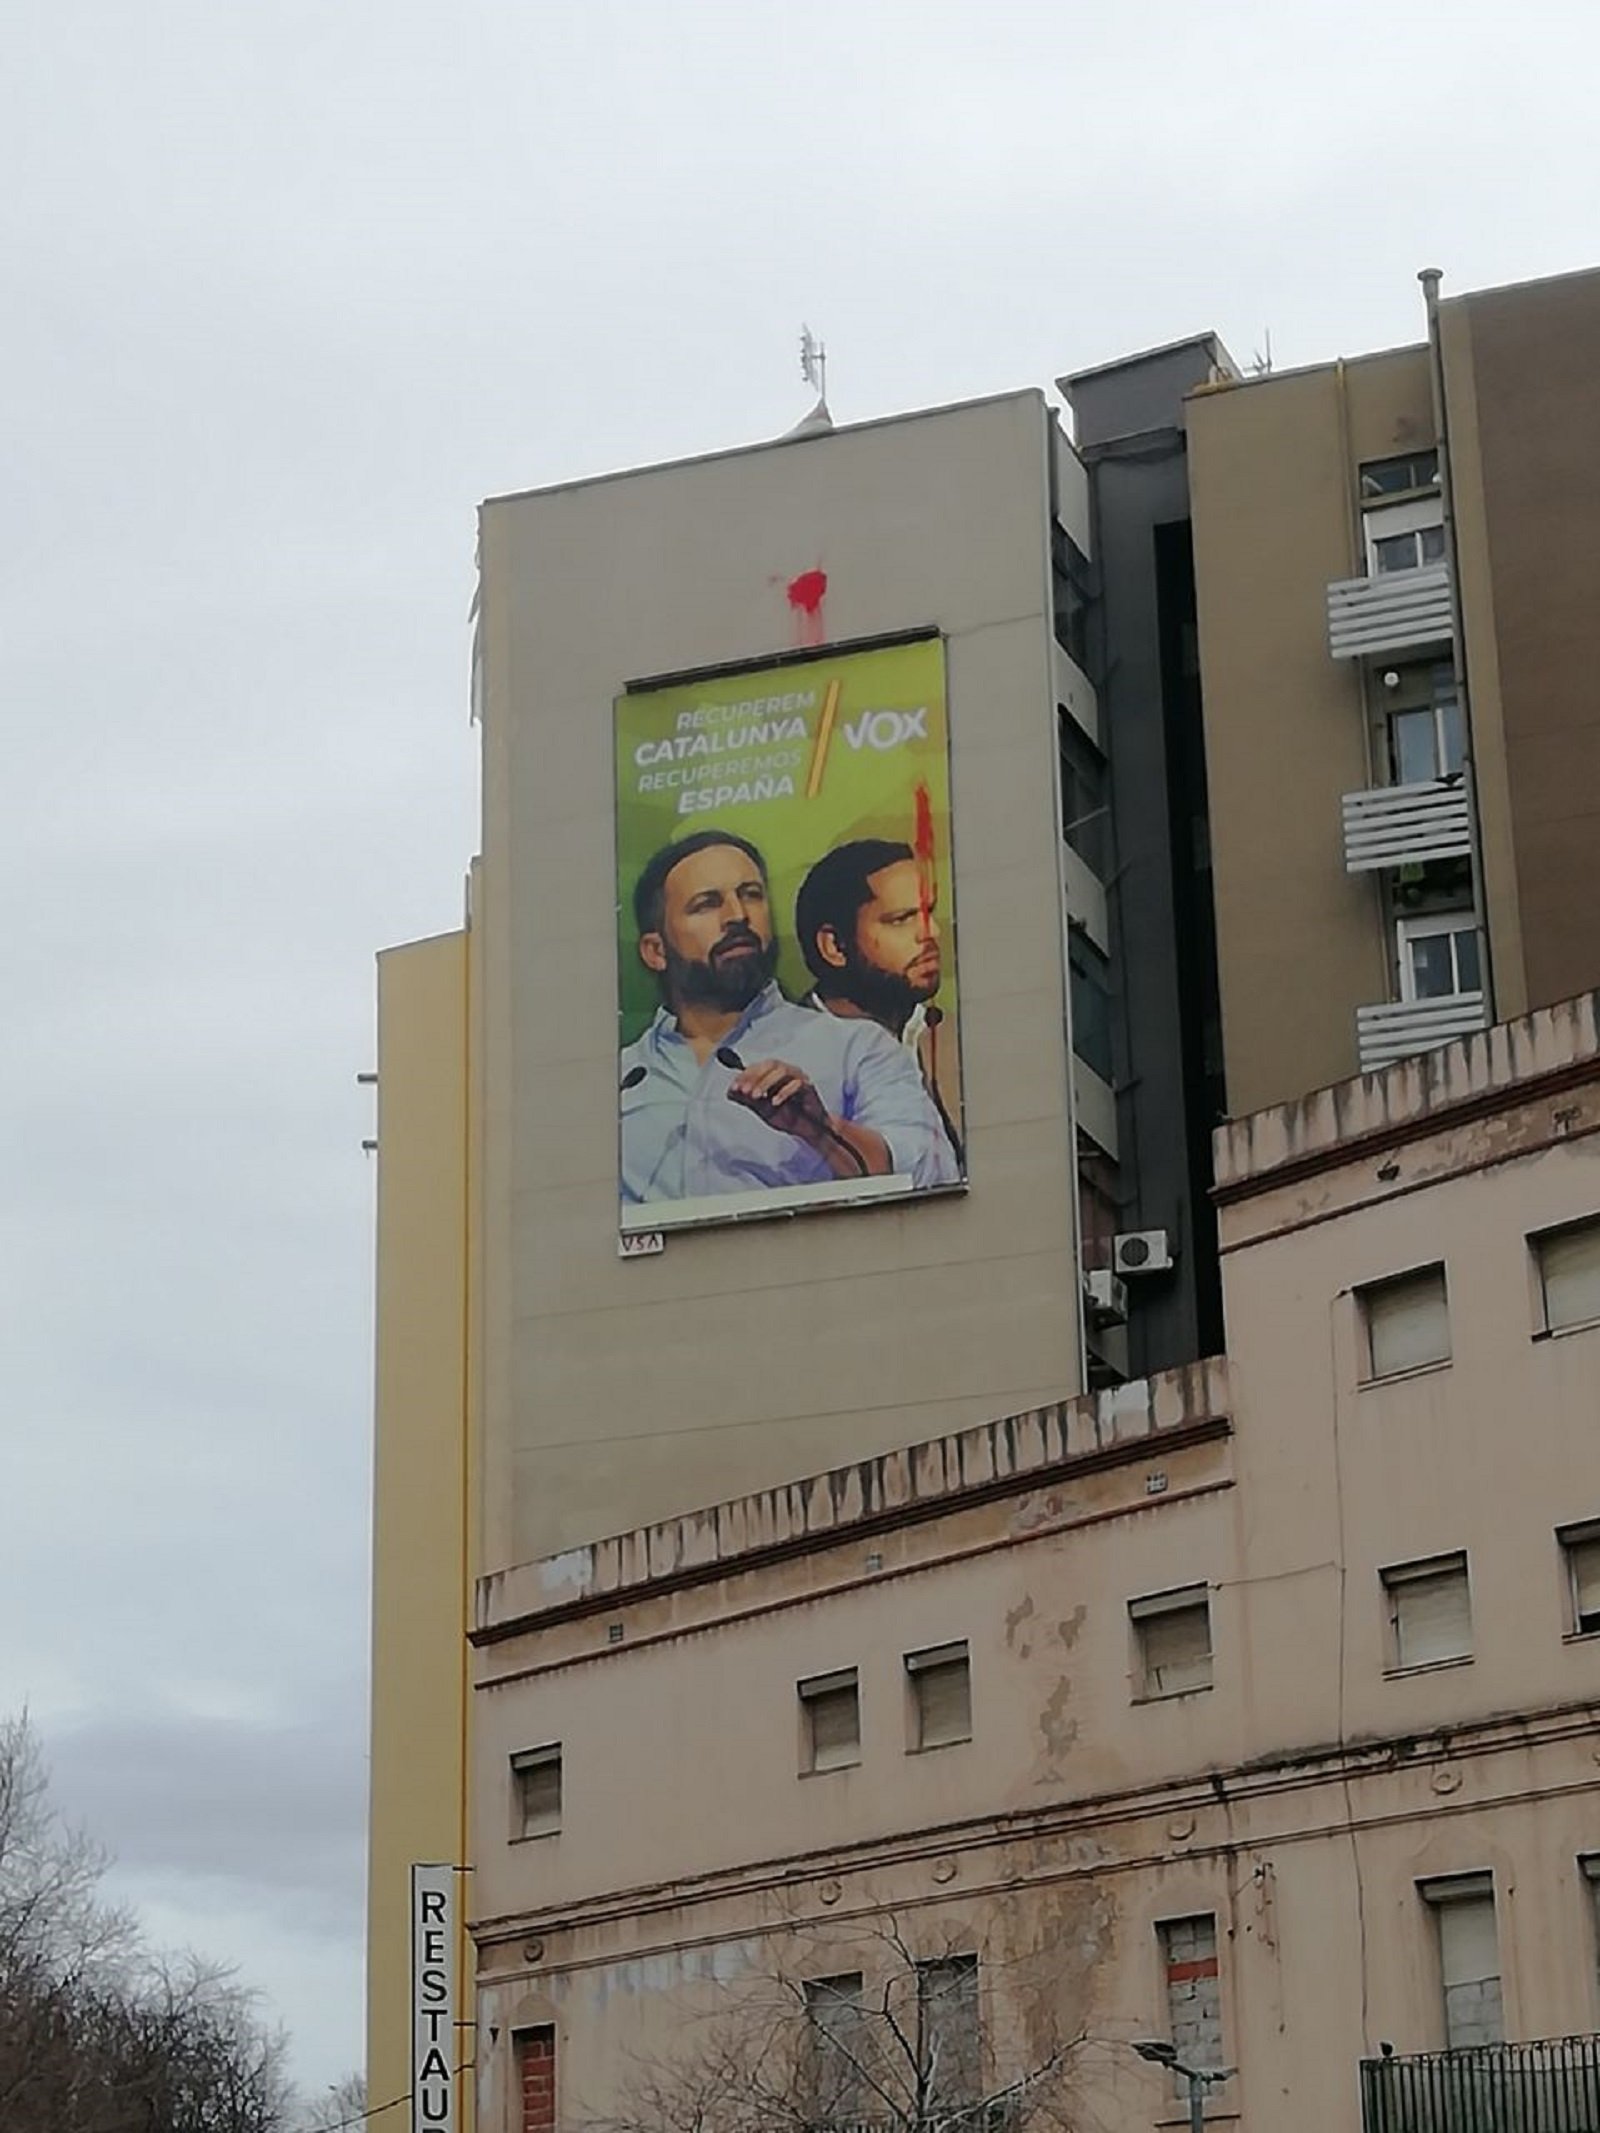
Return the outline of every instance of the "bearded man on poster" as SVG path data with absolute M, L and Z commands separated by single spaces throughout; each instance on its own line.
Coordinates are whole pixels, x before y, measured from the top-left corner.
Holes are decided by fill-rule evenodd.
M 940 1039 L 946 1016 L 935 1000 L 943 978 L 940 925 L 930 887 L 909 843 L 874 838 L 849 841 L 829 851 L 811 867 L 797 895 L 794 930 L 815 986 L 804 1004 L 841 1017 L 866 1017 L 890 1031 L 917 1065 L 959 1162 L 963 1152 L 952 1114 L 960 1098 L 947 1099 L 942 1075 L 953 1066 L 953 1038 L 947 1034 L 945 1058 L 941 1062 Z
M 871 1021 L 844 1021 L 791 1003 L 776 984 L 777 945 L 765 862 L 757 846 L 731 832 L 706 828 L 657 851 L 641 871 L 632 894 L 640 960 L 656 976 L 662 1006 L 620 1061 L 622 1198 L 628 1204 L 707 1198 L 876 1177 L 902 1177 L 915 1190 L 960 1182 L 953 1149 L 913 1062 L 888 1033 Z

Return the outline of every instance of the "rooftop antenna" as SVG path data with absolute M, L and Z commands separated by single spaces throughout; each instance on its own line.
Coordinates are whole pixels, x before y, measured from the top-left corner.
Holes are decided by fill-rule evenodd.
M 815 405 L 786 435 L 787 441 L 832 431 L 833 425 L 826 398 L 826 348 L 807 325 L 802 325 L 799 341 L 800 368 L 803 379 L 819 394 Z
M 799 343 L 801 377 L 818 393 L 820 403 L 826 403 L 826 372 L 827 354 L 825 344 L 816 337 L 807 324 L 802 324 Z
M 1272 375 L 1274 369 L 1271 331 L 1270 326 L 1265 329 L 1264 348 L 1255 351 L 1249 368 L 1252 375 L 1259 378 Z

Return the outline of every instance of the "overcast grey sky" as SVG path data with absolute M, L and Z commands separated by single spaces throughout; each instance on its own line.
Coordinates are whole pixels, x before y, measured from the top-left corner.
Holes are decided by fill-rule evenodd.
M 372 1176 L 363 1157 L 374 950 L 457 922 L 475 809 L 465 676 L 475 503 L 483 494 L 776 434 L 806 409 L 793 349 L 802 318 L 825 335 L 839 421 L 1033 382 L 1206 326 L 1284 366 L 1419 336 L 1418 266 L 1442 265 L 1448 291 L 1593 263 L 1599 30 L 1588 2 L 1232 5 L 940 0 L 11 0 L 0 91 L 4 485 L 0 565 L 5 1042 L 0 1060 L 6 1485 L 0 1501 L 0 1710 L 32 1705 L 67 1801 L 111 1843 L 156 1935 L 233 1958 L 292 2026 L 303 2077 L 325 2083 L 360 2059 Z

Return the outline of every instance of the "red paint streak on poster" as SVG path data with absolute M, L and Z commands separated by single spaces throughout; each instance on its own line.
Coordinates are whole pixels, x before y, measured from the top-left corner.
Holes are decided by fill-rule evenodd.
M 936 882 L 936 843 L 931 799 L 926 784 L 919 782 L 915 790 L 915 825 L 913 847 L 918 864 L 920 915 L 922 930 L 925 935 L 929 925 Z
M 811 568 L 799 574 L 786 587 L 786 597 L 796 618 L 799 642 L 805 645 L 820 645 L 825 641 L 824 632 L 823 604 L 828 584 L 827 573 L 820 568 Z

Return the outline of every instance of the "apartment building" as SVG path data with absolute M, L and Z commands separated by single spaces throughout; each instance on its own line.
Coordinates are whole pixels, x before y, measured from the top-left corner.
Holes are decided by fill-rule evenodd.
M 1001 1759 L 963 1791 L 960 1754 L 893 1765 L 929 1830 L 984 1822 L 1007 1873 L 1108 1799 L 1148 1851 L 1082 1838 L 1133 1910 L 1091 1908 L 1081 2010 L 1115 2045 L 1110 2095 L 1157 2107 L 1165 2078 L 1126 2051 L 1184 2000 L 1233 2055 L 1239 1921 L 1175 1831 L 1191 1815 L 1219 1860 L 1258 1762 L 1303 1806 L 1304 1901 L 1344 1918 L 1353 1852 L 1399 1872 L 1377 1831 L 1418 1793 L 1404 1750 L 1356 1750 L 1421 1716 L 1488 1726 L 1488 1651 L 1444 1675 L 1378 1658 L 1372 1708 L 1349 1665 L 1372 1624 L 1481 1611 L 1474 1534 L 1409 1543 L 1382 1515 L 1424 1491 L 1409 1467 L 1363 1495 L 1346 1460 L 1359 1417 L 1427 1411 L 1361 1454 L 1425 1444 L 1444 1496 L 1504 1456 L 1478 1406 L 1442 1420 L 1466 1372 L 1358 1370 L 1352 1345 L 1437 1341 L 1458 1274 L 1367 1303 L 1410 1219 L 1408 1191 L 1328 1206 L 1330 1239 L 1383 1231 L 1328 1320 L 1304 1316 L 1323 1265 L 1256 1295 L 1254 1270 L 1294 1268 L 1309 1198 L 1351 1190 L 1383 1106 L 1421 1103 L 1429 1135 L 1512 1114 L 1552 1044 L 1587 1087 L 1571 1016 L 1485 1036 L 1484 1025 L 1600 983 L 1600 952 L 1580 870 L 1595 788 L 1593 692 L 1581 688 L 1581 580 L 1600 470 L 1585 369 L 1600 276 L 1443 302 L 1433 346 L 1249 380 L 1208 333 L 1062 380 L 1073 434 L 1032 390 L 492 501 L 482 511 L 474 698 L 483 744 L 483 832 L 461 928 L 380 958 L 378 1290 L 368 2074 L 374 2096 L 403 2096 L 413 2079 L 407 1870 L 449 1865 L 484 1931 L 457 1949 L 465 2040 L 478 1975 L 541 2110 L 591 2089 L 586 2024 L 533 2016 L 561 1890 L 609 1923 L 571 1964 L 628 1996 L 686 1961 L 668 1929 L 607 1971 L 631 1889 L 686 1874 L 711 1949 L 760 1912 L 719 1898 L 776 1858 L 873 1855 L 891 1899 L 837 1916 L 899 1917 L 919 1883 L 890 1874 L 886 1732 L 967 1674 L 974 1716 L 1015 1706 Z M 1014 1520 L 1064 1488 L 1082 1587 L 1033 1638 L 1033 1675 L 990 1628 L 913 1629 L 870 1701 L 863 1660 L 787 1652 L 782 1737 L 846 1722 L 848 1671 L 880 1774 L 807 1785 L 717 1690 L 682 1742 L 702 1653 L 757 1692 L 735 1588 L 774 1623 L 868 1606 L 840 1565 L 927 1546 L 895 1590 L 951 1590 L 968 1541 L 1000 1580 Z M 638 1746 L 612 1717 L 606 1790 L 591 1788 L 595 1735 L 526 1706 L 566 1681 L 630 1682 L 662 1755 L 704 1753 L 747 1779 L 694 1829 L 623 1791 Z M 1403 1907 L 1404 1992 L 1367 1950 L 1356 1974 L 1399 1995 L 1390 2025 L 1340 2031 L 1319 2065 L 1336 2087 L 1365 2051 L 1431 2044 L 1432 1912 Z M 1506 1319 L 1505 1413 L 1532 1414 L 1564 1340 L 1522 1352 Z M 1413 1066 L 1294 1109 L 1306 1090 L 1476 1032 L 1465 1066 Z M 627 1532 L 600 1671 L 579 1585 Z M 1509 1186 L 1479 1140 L 1439 1158 L 1480 1210 Z M 737 1534 L 717 1579 L 660 1584 L 654 1565 Z M 1200 1669 L 1221 1630 L 1212 1685 L 1133 1696 L 1132 1668 Z M 902 1962 L 949 1961 L 952 2005 L 967 2006 L 974 1946 L 934 1936 Z M 1022 1763 L 1034 1694 L 1063 1697 L 1059 1753 Z M 1516 2034 L 1554 2034 L 1556 1997 L 1502 1981 Z M 1346 1789 L 1373 1805 L 1370 1838 L 1307 1833 Z M 1522 1232 L 1585 1218 L 1581 1131 L 1552 1160 L 1576 1204 Z M 490 2124 L 507 2120 L 511 2061 L 478 2038 Z M 1553 1718 L 1537 1749 L 1557 1793 L 1582 1761 Z M 1467 1946 L 1486 1948 L 1481 1880 L 1455 1890 Z M 802 1606 L 752 1536 L 782 1529 L 784 1575 L 822 1580 Z M 509 1841 L 507 1816 L 556 1813 L 560 1842 Z M 1590 1506 L 1556 1513 L 1580 1584 Z M 1098 1625 L 1069 1669 L 1064 1634 L 1082 1600 Z M 1302 1618 L 1314 1640 L 1297 1670 L 1274 1625 Z M 1593 1652 L 1578 1629 L 1550 1664 L 1575 1679 Z M 1520 1461 L 1493 1487 L 1549 1510 Z M 980 1505 L 960 1478 L 974 1457 L 1000 1479 Z M 1362 1561 L 1334 1618 L 1320 1580 Z M 1127 1591 L 1123 1547 L 1164 1536 Z M 1555 1711 L 1562 1682 L 1535 1669 L 1527 1694 Z M 1277 2063 L 1256 2039 L 1237 2094 Z M 1009 1931 L 1003 1905 L 949 1932 Z M 916 1510 L 874 1536 L 916 1473 Z M 1257 1584 L 1289 1612 L 1235 1612 Z M 1403 1172 L 1435 1208 L 1448 1179 Z
M 862 1458 L 1125 1377 L 1131 1363 L 1111 1260 L 1118 1211 L 1128 1211 L 1110 1066 L 1085 1008 L 1074 1036 L 1078 942 L 1109 951 L 1105 879 L 1063 835 L 1063 731 L 1098 745 L 1098 700 L 1078 657 L 1093 574 L 1088 477 L 1042 395 L 1032 391 L 491 501 L 482 511 L 476 704 L 483 735 L 483 838 L 463 929 L 380 959 L 377 1439 L 369 2075 L 374 2094 L 407 2088 L 407 1864 L 473 1858 L 465 1813 L 474 1743 L 464 1644 L 472 1586 L 615 1530 Z M 790 1072 L 776 1110 L 759 1078 L 775 1062 Z
M 1592 2125 L 1599 2078 L 1600 1483 L 1593 1453 L 1600 1284 L 1600 1003 L 1593 994 L 1225 1127 L 1216 1154 L 1229 1355 L 1146 1382 L 1025 1411 L 510 1568 L 478 1583 L 472 1720 L 478 2125 L 492 2133 L 601 2121 L 648 2129 L 693 2085 L 705 2127 L 748 2123 L 751 2026 L 777 2052 L 780 2006 L 813 2047 L 781 2061 L 813 2123 L 919 2123 L 879 2061 L 886 2012 L 939 2058 L 942 2106 L 986 2123 L 1183 2124 L 1186 2082 L 1152 2060 L 1167 2051 L 1204 2081 L 1207 2117 L 1245 2129 Z
M 1600 272 L 1438 299 L 1426 276 L 1428 338 L 1417 345 L 1247 380 L 1221 376 L 1192 393 L 1186 412 L 1222 1029 L 1229 1110 L 1246 1112 L 1575 993 L 1600 981 L 1600 925 L 1588 886 L 1600 820 L 1600 703 L 1593 684 L 1591 559 L 1600 543 L 1600 406 L 1592 384 L 1600 337 Z

